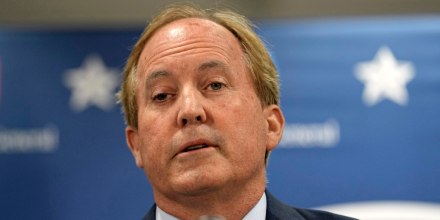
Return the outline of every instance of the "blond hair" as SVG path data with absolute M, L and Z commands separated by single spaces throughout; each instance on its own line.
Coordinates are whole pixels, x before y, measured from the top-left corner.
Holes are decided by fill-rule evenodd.
M 174 21 L 186 18 L 198 18 L 210 20 L 228 29 L 239 41 L 243 47 L 246 64 L 251 73 L 256 92 L 263 106 L 274 104 L 279 105 L 279 84 L 277 71 L 263 43 L 253 29 L 253 24 L 243 16 L 229 10 L 209 9 L 205 10 L 193 5 L 172 5 L 162 10 L 158 15 L 156 15 L 142 33 L 140 38 L 134 46 L 125 66 L 123 79 L 120 90 L 117 94 L 118 101 L 122 104 L 126 125 L 134 128 L 138 128 L 137 114 L 136 93 L 137 81 L 136 72 L 140 56 L 146 44 L 158 29 Z

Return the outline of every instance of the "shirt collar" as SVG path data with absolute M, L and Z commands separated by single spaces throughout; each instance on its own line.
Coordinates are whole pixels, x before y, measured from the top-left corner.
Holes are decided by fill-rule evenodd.
M 264 192 L 262 196 L 256 205 L 250 210 L 243 219 L 244 220 L 264 220 L 266 216 L 267 202 L 266 195 Z M 156 220 L 178 220 L 177 218 L 167 213 L 161 209 L 157 206 L 156 207 Z
M 250 211 L 243 219 L 244 220 L 265 220 L 266 216 L 267 202 L 265 193 L 263 193 L 263 194 L 259 201 Z

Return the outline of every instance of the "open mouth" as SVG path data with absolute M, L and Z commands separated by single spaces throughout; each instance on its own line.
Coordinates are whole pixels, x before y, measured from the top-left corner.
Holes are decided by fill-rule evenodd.
M 196 145 L 190 146 L 186 148 L 185 148 L 183 152 L 187 152 L 200 149 L 208 147 L 208 145 L 206 144 L 198 144 L 200 145 Z

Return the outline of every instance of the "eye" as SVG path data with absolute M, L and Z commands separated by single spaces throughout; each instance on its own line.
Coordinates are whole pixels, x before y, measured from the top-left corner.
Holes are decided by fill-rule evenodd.
M 222 89 L 225 85 L 223 83 L 219 82 L 215 82 L 211 83 L 208 85 L 209 89 L 214 90 L 218 90 Z
M 157 102 L 163 102 L 170 98 L 173 95 L 166 93 L 160 93 L 158 94 L 157 94 L 153 96 L 153 100 Z

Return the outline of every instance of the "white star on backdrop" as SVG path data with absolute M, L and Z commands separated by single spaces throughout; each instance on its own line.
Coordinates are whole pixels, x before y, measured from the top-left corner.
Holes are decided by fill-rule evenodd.
M 387 46 L 382 46 L 378 51 L 372 61 L 368 62 L 362 62 L 356 65 L 355 72 L 357 79 L 364 83 L 363 100 L 366 105 L 372 106 L 385 99 L 392 101 L 402 106 L 408 105 L 408 94 L 406 86 L 414 77 L 415 73 L 413 66 L 411 62 L 396 60 L 391 50 Z
M 90 106 L 94 106 L 107 111 L 112 109 L 115 105 L 114 90 L 117 88 L 119 79 L 119 72 L 117 69 L 107 68 L 99 55 L 88 55 L 80 68 L 68 70 L 64 76 L 64 84 L 71 90 L 70 105 L 73 110 L 77 112 L 83 111 Z

